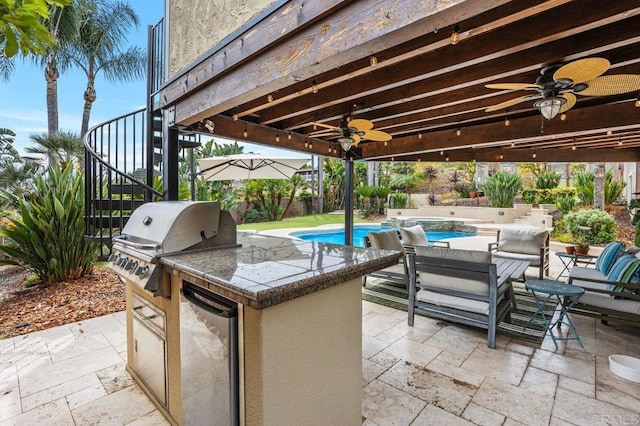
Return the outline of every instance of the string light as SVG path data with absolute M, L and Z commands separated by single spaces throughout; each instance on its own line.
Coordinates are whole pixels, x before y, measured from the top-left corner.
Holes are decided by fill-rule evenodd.
M 449 160 L 449 156 L 446 156 L 445 159 L 446 162 L 450 161 Z
M 440 156 L 443 156 L 444 155 L 444 151 L 442 149 L 440 152 Z
M 313 127 L 314 132 L 316 129 L 317 131 L 317 126 L 314 122 Z
M 511 142 L 511 146 L 510 144 L 511 148 L 513 148 L 515 147 L 515 142 Z
M 232 118 L 234 121 L 238 121 L 239 117 L 237 114 L 233 114 Z
M 562 112 L 564 113 L 561 113 L 560 118 L 561 121 L 566 121 L 567 116 L 566 113 Z
M 450 41 L 452 45 L 456 45 L 459 41 L 460 37 L 460 29 L 459 24 L 456 23 L 453 29 L 450 39 Z
M 267 97 L 267 99 L 268 103 L 274 102 L 273 101 L 273 97 L 270 93 Z
M 636 108 L 640 108 L 640 94 L 639 94 L 636 100 L 634 105 L 635 105 Z
M 279 134 L 276 134 L 276 142 L 280 142 L 280 139 Z
M 618 146 L 622 146 L 623 144 L 623 142 L 622 142 L 620 137 L 619 136 L 618 145 Z
M 573 150 L 571 151 L 575 151 L 577 148 L 575 144 L 576 143 L 573 144 L 571 149 Z
M 459 136 L 461 135 L 461 130 L 459 127 L 456 131 L 456 135 Z
M 243 134 L 243 135 L 246 139 L 248 135 L 247 127 L 245 126 Z
M 309 149 L 312 149 L 313 147 L 313 145 L 311 141 L 309 144 Z
M 418 139 L 422 139 L 422 133 L 419 133 L 418 135 Z
M 473 158 L 472 163 L 476 164 L 474 163 L 476 163 L 476 158 Z
M 501 161 L 504 157 L 502 153 L 501 154 L 500 152 L 499 158 Z
M 305 140 L 304 145 L 305 148 L 308 148 L 308 141 Z
M 394 157 L 391 157 L 391 160 L 392 162 L 396 160 L 395 159 Z
M 388 146 L 388 141 L 384 141 L 384 146 Z
M 532 155 L 532 157 L 534 160 L 537 156 L 536 152 L 535 151 Z
M 417 158 L 417 162 L 421 162 L 421 158 Z
M 613 130 L 608 130 L 606 134 L 608 135 L 606 136 L 611 136 L 613 132 L 611 131 Z
M 312 85 L 312 93 L 316 94 L 317 92 L 318 94 L 318 89 L 316 80 L 313 80 Z
M 292 137 L 291 131 L 289 131 L 287 137 L 289 141 L 290 139 L 291 141 Z
M 371 55 L 370 58 L 370 65 L 373 66 L 377 65 L 378 61 L 376 55 Z
M 506 112 L 505 110 L 505 119 L 504 123 L 505 127 L 511 126 L 510 125 L 510 121 Z

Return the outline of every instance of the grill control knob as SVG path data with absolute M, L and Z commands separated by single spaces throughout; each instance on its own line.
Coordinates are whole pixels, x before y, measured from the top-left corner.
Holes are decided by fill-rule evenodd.
M 126 270 L 130 270 L 131 272 L 135 271 L 138 266 L 138 262 L 136 261 L 130 261 L 126 264 L 125 268 Z
M 147 266 L 140 266 L 135 269 L 135 275 L 139 276 L 140 278 L 144 278 L 148 273 L 149 269 Z
M 114 263 L 116 262 L 119 257 L 119 255 L 115 253 L 113 253 L 108 257 L 108 261 Z
M 126 263 L 130 260 L 128 258 L 120 257 L 117 261 L 116 263 L 118 266 L 125 267 Z

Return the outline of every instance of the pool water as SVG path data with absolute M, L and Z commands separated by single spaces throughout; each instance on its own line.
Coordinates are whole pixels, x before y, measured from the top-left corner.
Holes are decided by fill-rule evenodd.
M 306 241 L 313 241 L 336 244 L 345 244 L 344 228 L 318 231 L 304 231 L 294 232 L 289 234 Z M 365 247 L 364 238 L 369 232 L 378 232 L 393 229 L 376 226 L 358 226 L 354 228 L 354 246 L 361 247 Z M 472 236 L 472 233 L 457 231 L 429 231 L 425 233 L 429 242 L 451 238 Z

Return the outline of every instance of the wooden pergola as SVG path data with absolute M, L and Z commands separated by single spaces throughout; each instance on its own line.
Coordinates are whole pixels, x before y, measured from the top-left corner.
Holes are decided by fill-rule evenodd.
M 487 113 L 487 107 L 528 93 L 485 88 L 488 83 L 513 82 L 534 83 L 543 67 L 591 57 L 603 57 L 612 63 L 606 74 L 640 74 L 640 3 L 636 0 L 603 1 L 599 0 L 328 0 L 307 2 L 288 0 L 275 3 L 166 84 L 161 91 L 155 108 L 171 108 L 175 124 L 184 130 L 206 132 L 203 122 L 213 123 L 215 135 L 324 156 L 361 160 L 517 162 L 640 162 L 640 108 L 635 107 L 638 92 L 602 97 L 579 96 L 576 105 L 566 113 L 566 119 L 545 120 L 530 100 L 503 110 Z M 376 128 L 394 136 L 390 142 L 364 142 L 344 155 L 336 141 L 317 137 L 319 129 L 310 122 L 338 125 L 344 117 L 371 119 Z M 457 23 L 461 40 L 454 46 L 449 39 Z

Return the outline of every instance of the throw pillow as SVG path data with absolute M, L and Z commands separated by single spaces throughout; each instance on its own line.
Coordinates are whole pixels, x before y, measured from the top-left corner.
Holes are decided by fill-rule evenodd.
M 640 259 L 638 259 L 634 256 L 630 255 L 624 255 L 617 260 L 607 275 L 607 280 L 609 281 L 621 283 L 635 283 L 639 282 L 640 264 Z M 608 288 L 610 291 L 619 292 L 624 291 L 624 287 L 616 284 L 609 284 Z
M 376 249 L 393 250 L 404 252 L 404 248 L 399 238 L 396 230 L 387 230 L 389 231 L 376 232 L 378 233 L 370 232 L 368 235 L 370 241 L 371 247 Z
M 611 268 L 618 259 L 624 253 L 625 245 L 620 242 L 609 242 L 603 249 L 601 253 L 597 258 L 595 264 L 595 268 L 603 274 L 606 275 L 608 274 Z
M 401 227 L 400 230 L 402 240 L 405 245 L 416 246 L 424 246 L 428 245 L 428 243 L 424 230 L 420 224 L 410 227 Z

